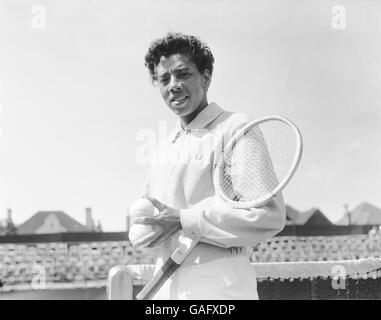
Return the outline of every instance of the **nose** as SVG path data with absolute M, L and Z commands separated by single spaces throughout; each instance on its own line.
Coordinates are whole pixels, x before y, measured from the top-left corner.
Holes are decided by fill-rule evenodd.
M 169 88 L 170 92 L 173 93 L 180 90 L 182 87 L 182 82 L 175 78 L 177 77 L 172 76 L 170 81 Z

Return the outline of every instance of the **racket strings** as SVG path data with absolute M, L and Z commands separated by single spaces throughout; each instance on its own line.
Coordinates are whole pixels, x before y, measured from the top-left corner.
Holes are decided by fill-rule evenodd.
M 295 145 L 292 130 L 286 125 L 279 121 L 271 120 L 251 127 L 224 153 L 224 164 L 222 170 L 221 182 L 222 192 L 233 201 L 244 202 L 256 200 L 266 197 L 276 189 L 287 174 L 292 162 L 295 151 Z

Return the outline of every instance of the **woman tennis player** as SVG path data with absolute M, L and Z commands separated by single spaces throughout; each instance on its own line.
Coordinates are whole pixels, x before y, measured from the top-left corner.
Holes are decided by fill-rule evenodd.
M 160 226 L 151 236 L 138 239 L 134 238 L 133 244 L 141 247 L 158 249 L 159 255 L 156 265 L 157 271 L 179 245 L 179 241 L 182 236 L 200 240 L 197 246 L 176 271 L 155 295 L 153 299 L 258 299 L 255 270 L 251 266 L 249 258 L 251 253 L 248 248 L 277 234 L 285 226 L 285 208 L 283 198 L 280 192 L 264 206 L 246 209 L 234 209 L 216 196 L 213 180 L 213 169 L 216 159 L 216 152 L 233 133 L 251 120 L 245 114 L 228 112 L 214 102 L 208 103 L 207 93 L 212 78 L 214 58 L 209 47 L 196 37 L 177 33 L 170 33 L 164 37 L 153 42 L 145 57 L 145 63 L 166 104 L 179 118 L 178 124 L 165 141 L 159 144 L 149 171 L 143 194 L 160 212 L 155 218 L 142 218 L 131 223 L 143 223 Z

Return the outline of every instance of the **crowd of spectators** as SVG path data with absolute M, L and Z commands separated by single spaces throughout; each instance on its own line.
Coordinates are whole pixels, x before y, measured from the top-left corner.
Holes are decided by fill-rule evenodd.
M 37 275 L 41 276 L 42 271 L 46 282 L 69 282 L 106 279 L 109 269 L 116 265 L 137 264 L 148 264 L 153 263 L 154 257 L 138 249 L 132 247 L 128 241 L 119 241 L 115 242 L 105 242 L 83 243 L 72 244 L 68 243 L 13 244 L 0 244 L 0 280 L 2 284 L 13 284 L 30 283 Z
M 71 243 L 45 243 L 23 244 L 0 244 L 0 284 L 15 284 L 30 283 L 37 274 L 43 270 L 46 282 L 71 282 L 93 280 L 103 280 L 107 278 L 108 271 L 114 266 L 132 264 L 152 264 L 155 260 L 154 255 L 132 247 L 128 241 L 117 241 L 115 242 Z M 321 261 L 334 260 L 348 260 L 372 257 L 381 259 L 381 229 L 374 229 L 368 235 L 322 236 L 299 237 L 293 236 L 275 237 L 259 244 L 253 248 L 251 256 L 253 262 Z
M 381 258 L 381 238 L 380 234 L 374 236 L 366 235 L 325 236 L 295 237 L 276 237 L 259 244 L 253 248 L 253 252 L 251 256 L 253 262 L 281 262 L 304 261 L 321 261 L 344 260 L 349 260 L 365 258 Z

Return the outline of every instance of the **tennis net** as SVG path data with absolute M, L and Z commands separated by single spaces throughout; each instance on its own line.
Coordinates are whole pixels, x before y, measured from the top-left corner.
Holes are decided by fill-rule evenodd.
M 381 299 L 381 259 L 367 258 L 367 259 L 332 261 L 306 262 L 289 262 L 255 263 L 251 264 L 256 271 L 258 282 L 258 293 L 260 299 L 282 299 L 286 300 L 301 299 L 321 299 L 325 300 L 336 299 Z M 107 289 L 107 299 L 124 299 L 129 300 L 134 299 L 136 295 L 152 276 L 154 269 L 154 265 L 130 265 L 128 266 L 118 266 L 111 269 L 109 273 Z

